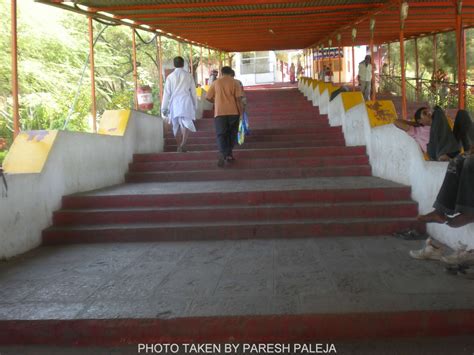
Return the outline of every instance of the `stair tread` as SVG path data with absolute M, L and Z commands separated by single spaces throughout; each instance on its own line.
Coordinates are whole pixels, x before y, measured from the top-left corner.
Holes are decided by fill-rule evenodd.
M 241 172 L 244 173 L 248 171 L 274 171 L 293 170 L 291 171 L 300 170 L 317 170 L 334 169 L 339 170 L 346 169 L 350 167 L 355 168 L 366 168 L 371 166 L 368 164 L 358 164 L 354 165 L 335 166 L 317 167 L 288 167 L 266 168 L 233 168 L 228 165 L 224 168 L 217 170 L 212 170 L 208 169 L 204 170 L 198 170 L 176 171 L 157 171 L 147 172 L 149 171 L 141 172 L 129 172 L 130 175 L 141 174 L 149 175 L 154 174 L 167 174 L 196 173 L 215 172 L 217 171 L 221 173 Z
M 160 223 L 143 223 L 111 224 L 84 225 L 64 226 L 53 226 L 46 229 L 46 231 L 73 230 L 96 230 L 119 229 L 135 229 L 158 228 L 176 228 L 199 227 L 208 227 L 231 226 L 237 227 L 250 226 L 281 225 L 292 225 L 333 224 L 368 223 L 378 223 L 400 221 L 398 222 L 411 221 L 416 221 L 416 217 L 410 218 L 409 217 L 397 218 L 384 217 L 375 219 L 371 218 L 343 218 L 339 219 L 335 218 L 327 219 L 293 219 L 261 221 L 235 221 L 201 222 Z
M 357 177 L 317 177 L 290 179 L 253 180 L 250 182 L 238 180 L 216 181 L 208 182 L 204 181 L 196 182 L 135 183 L 121 184 L 104 188 L 75 194 L 68 196 L 105 196 L 128 195 L 161 195 L 180 194 L 187 193 L 199 195 L 201 193 L 222 193 L 245 192 L 260 192 L 295 191 L 328 190 L 334 192 L 347 190 L 364 189 L 382 189 L 397 188 L 409 189 L 408 186 L 371 176 L 359 176 Z
M 132 212 L 155 211 L 176 211 L 187 210 L 191 211 L 196 210 L 204 210 L 209 209 L 214 210 L 237 209 L 260 209 L 283 208 L 325 207 L 329 207 L 358 206 L 363 205 L 363 207 L 383 206 L 404 205 L 416 205 L 416 202 L 409 200 L 392 200 L 390 201 L 366 201 L 344 202 L 324 202 L 302 203 L 265 203 L 256 205 L 252 204 L 228 204 L 213 206 L 195 206 L 173 207 L 132 207 L 110 208 L 102 208 L 98 209 L 94 208 L 66 209 L 57 210 L 57 213 L 66 212 L 88 213 L 105 212 Z

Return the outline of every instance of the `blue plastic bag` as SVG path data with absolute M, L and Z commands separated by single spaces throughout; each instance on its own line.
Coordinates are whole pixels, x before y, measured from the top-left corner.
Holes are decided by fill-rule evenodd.
M 238 137 L 238 144 L 241 145 L 243 144 L 245 140 L 245 136 L 250 134 L 250 132 L 248 122 L 248 116 L 246 112 L 244 112 L 242 119 L 239 124 Z

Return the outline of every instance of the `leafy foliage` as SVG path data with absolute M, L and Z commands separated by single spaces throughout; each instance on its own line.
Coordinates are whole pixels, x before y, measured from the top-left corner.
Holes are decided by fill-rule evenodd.
M 78 131 L 92 131 L 90 81 L 90 74 L 88 62 L 89 46 L 88 21 L 84 16 L 36 3 L 32 0 L 22 0 L 18 5 L 18 55 L 21 129 L 62 129 L 70 111 L 72 116 L 66 129 Z M 110 26 L 105 29 L 97 40 L 94 51 L 97 108 L 99 117 L 107 109 L 131 108 L 133 104 L 134 88 L 132 48 L 132 29 L 122 26 Z M 0 1 L 0 16 L 5 20 L 0 22 L 0 51 L 5 54 L 0 57 L 0 137 L 6 137 L 10 142 L 13 129 L 11 88 L 10 1 Z M 158 80 L 159 68 L 156 39 L 149 44 L 143 44 L 137 35 L 137 59 L 139 84 L 146 84 L 152 87 L 155 100 L 155 107 L 151 114 L 159 113 L 159 85 Z M 169 62 L 178 52 L 178 42 L 162 37 L 163 63 Z M 193 65 L 195 73 L 200 60 L 199 48 L 193 47 Z M 98 35 L 105 25 L 94 21 L 94 37 Z M 154 39 L 151 33 L 140 31 L 140 35 L 145 42 Z M 183 57 L 189 58 L 189 46 L 182 45 Z M 71 111 L 71 107 L 77 94 L 77 105 Z M 207 50 L 203 50 L 203 60 L 207 62 Z M 78 89 L 81 76 L 84 71 L 82 86 Z

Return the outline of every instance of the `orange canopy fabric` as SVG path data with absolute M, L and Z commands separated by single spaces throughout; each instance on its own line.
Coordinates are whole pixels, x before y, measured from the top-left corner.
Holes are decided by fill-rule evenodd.
M 392 41 L 398 41 L 400 28 L 400 0 L 295 0 L 291 1 L 275 0 L 148 0 L 75 0 L 76 6 L 70 6 L 71 1 L 49 0 L 37 0 L 43 3 L 55 5 L 79 12 L 90 14 L 98 18 L 120 20 L 127 24 L 137 26 L 150 31 L 158 30 L 162 33 L 178 39 L 190 41 L 195 44 L 230 52 L 235 52 L 308 48 L 320 43 L 326 46 L 331 38 L 333 45 L 338 45 L 337 34 L 341 34 L 341 46 L 352 45 L 352 28 L 357 28 L 356 45 L 368 44 L 370 39 L 369 23 L 371 18 L 375 18 L 374 43 L 379 44 Z M 409 6 L 408 16 L 405 23 L 405 38 L 415 37 L 432 33 L 455 30 L 457 6 L 456 0 L 434 1 L 417 0 L 408 2 Z M 474 0 L 463 0 L 461 14 L 463 26 L 468 27 L 474 26 Z

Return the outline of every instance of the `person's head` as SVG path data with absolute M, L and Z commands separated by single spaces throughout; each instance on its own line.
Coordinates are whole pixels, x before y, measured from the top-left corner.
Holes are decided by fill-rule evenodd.
M 221 74 L 224 76 L 232 76 L 232 72 L 233 72 L 232 68 L 228 66 L 223 66 L 221 70 Z
M 235 72 L 232 68 L 232 72 L 231 77 L 235 78 L 233 77 L 235 77 Z
M 432 114 L 429 109 L 428 107 L 421 107 L 416 111 L 414 116 L 415 122 L 421 125 L 426 126 L 431 126 L 432 122 Z
M 174 67 L 177 68 L 183 68 L 184 66 L 184 59 L 180 56 L 178 56 L 173 59 Z
M 364 61 L 366 64 L 370 64 L 371 62 L 371 57 L 370 55 L 366 55 Z

